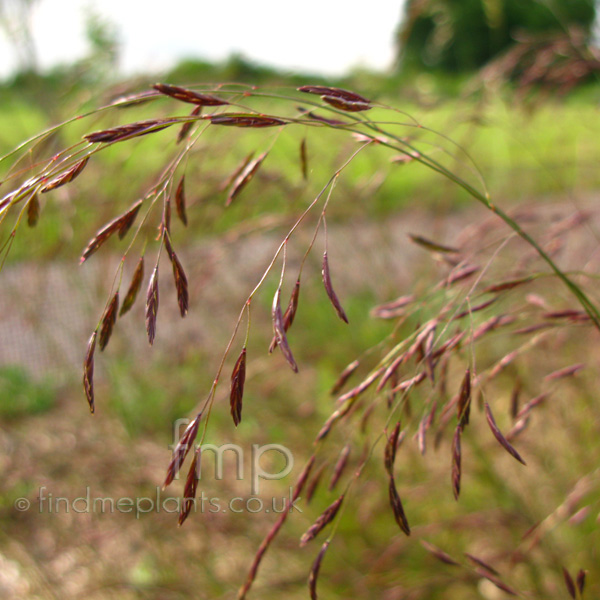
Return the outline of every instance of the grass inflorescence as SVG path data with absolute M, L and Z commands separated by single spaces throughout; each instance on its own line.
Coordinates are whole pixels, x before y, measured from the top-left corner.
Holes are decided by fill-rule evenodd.
M 414 433 L 420 457 L 444 453 L 448 490 L 460 504 L 469 487 L 471 455 L 488 434 L 521 465 L 512 464 L 497 478 L 510 477 L 516 468 L 533 468 L 517 449 L 527 427 L 555 388 L 586 369 L 583 363 L 560 365 L 539 376 L 539 390 L 521 407 L 521 388 L 512 384 L 510 414 L 499 417 L 503 410 L 496 398 L 516 364 L 525 364 L 547 340 L 575 330 L 575 335 L 598 335 L 600 311 L 584 284 L 587 275 L 560 267 L 554 247 L 568 228 L 539 239 L 514 216 L 492 202 L 475 165 L 465 150 L 394 108 L 341 88 L 309 85 L 281 92 L 234 85 L 206 86 L 194 89 L 160 83 L 151 90 L 100 109 L 91 116 L 121 106 L 133 111 L 141 100 L 170 110 L 168 114 L 87 132 L 82 140 L 50 157 L 43 156 L 43 133 L 20 148 L 33 156 L 33 166 L 23 170 L 18 159 L 2 183 L 11 190 L 0 200 L 0 222 L 8 231 L 3 248 L 3 262 L 24 216 L 30 225 L 44 222 L 38 196 L 81 181 L 99 155 L 117 145 L 137 143 L 138 139 L 169 129 L 177 145 L 172 157 L 145 193 L 93 235 L 83 251 L 80 262 L 89 261 L 113 236 L 128 240 L 104 308 L 90 338 L 84 361 L 83 384 L 90 411 L 95 412 L 94 367 L 96 345 L 103 351 L 144 285 L 146 256 L 155 253 L 144 306 L 148 343 L 155 344 L 159 309 L 159 269 L 161 259 L 171 262 L 176 301 L 182 319 L 189 313 L 191 283 L 176 248 L 179 231 L 174 225 L 192 227 L 198 206 L 189 203 L 190 170 L 196 146 L 223 127 L 251 132 L 259 148 L 251 151 L 220 185 L 224 210 L 231 210 L 251 192 L 260 191 L 255 180 L 271 159 L 271 150 L 289 130 L 299 131 L 298 170 L 304 180 L 310 177 L 310 139 L 330 130 L 358 142 L 316 194 L 304 202 L 255 285 L 244 300 L 210 387 L 198 404 L 195 417 L 175 447 L 163 486 L 172 484 L 191 450 L 204 441 L 220 395 L 223 370 L 233 362 L 229 383 L 229 411 L 236 428 L 253 406 L 243 404 L 253 363 L 247 350 L 252 331 L 250 313 L 261 309 L 255 298 L 275 284 L 271 303 L 271 342 L 264 352 L 279 352 L 295 374 L 303 370 L 291 337 L 297 313 L 302 310 L 300 284 L 305 262 L 322 242 L 321 272 L 323 291 L 340 320 L 352 327 L 340 292 L 334 290 L 332 272 L 345 258 L 328 246 L 327 218 L 329 206 L 343 201 L 336 195 L 336 184 L 356 158 L 375 149 L 389 151 L 391 163 L 405 170 L 419 164 L 463 189 L 474 200 L 485 207 L 506 230 L 492 226 L 455 240 L 436 240 L 415 231 L 408 239 L 441 266 L 440 280 L 373 307 L 372 317 L 390 321 L 390 334 L 342 370 L 331 391 L 335 401 L 320 430 L 307 438 L 314 449 L 295 487 L 293 500 L 306 490 L 307 501 L 320 493 L 330 499 L 299 540 L 301 547 L 329 532 L 312 564 L 308 582 L 310 597 L 317 598 L 317 582 L 324 558 L 353 502 L 358 502 L 364 470 L 385 470 L 380 487 L 392 522 L 403 535 L 419 538 L 425 549 L 446 565 L 458 567 L 512 596 L 529 597 L 526 578 L 508 583 L 501 569 L 467 552 L 465 565 L 427 540 L 426 524 L 411 517 L 411 490 L 402 479 L 401 445 Z M 237 598 L 245 598 L 258 575 L 263 556 L 288 517 L 285 511 L 267 534 L 254 559 Z M 186 479 L 180 525 L 189 517 L 197 491 L 199 451 L 195 448 Z M 522 258 L 509 267 L 497 269 L 498 256 L 519 239 Z M 565 568 L 563 577 L 572 598 L 583 595 L 585 572 L 574 581 Z M 566 292 L 563 306 L 553 306 L 545 294 L 559 284 Z M 308 222 L 315 226 L 308 245 L 299 249 L 298 233 Z M 456 152 L 470 169 L 468 179 L 451 166 Z M 122 288 L 125 262 L 136 264 L 130 283 Z M 292 281 L 287 309 L 282 310 L 282 294 Z M 196 105 L 190 114 L 179 116 L 182 105 Z M 321 491 L 325 472 L 330 471 L 327 492 Z M 318 469 L 312 469 L 317 458 L 325 458 Z M 291 261 L 292 249 L 302 260 Z

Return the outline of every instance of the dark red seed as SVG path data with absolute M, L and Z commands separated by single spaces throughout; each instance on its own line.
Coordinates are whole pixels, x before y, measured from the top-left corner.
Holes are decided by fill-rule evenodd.
M 228 102 L 217 97 L 192 91 L 181 87 L 167 84 L 158 83 L 152 86 L 157 91 L 181 101 L 199 105 L 200 106 L 217 106 L 228 105 Z
M 147 292 L 146 311 L 146 328 L 150 345 L 152 345 L 155 338 L 156 330 L 156 323 L 159 300 L 158 277 L 158 264 L 154 269 L 151 276 Z
M 524 465 L 526 465 L 525 461 L 522 458 L 519 454 L 514 448 L 506 439 L 502 434 L 496 424 L 489 405 L 486 401 L 485 406 L 485 412 L 487 421 L 490 428 L 493 434 L 496 439 L 505 450 L 513 457 Z
M 101 322 L 99 340 L 99 347 L 102 352 L 108 343 L 112 333 L 117 318 L 117 314 L 119 303 L 119 293 L 117 291 L 111 300 L 104 314 Z
M 40 193 L 45 193 L 62 186 L 74 180 L 83 170 L 87 164 L 89 157 L 85 157 L 70 168 L 51 180 L 40 189 Z
M 244 347 L 239 356 L 234 367 L 231 378 L 230 397 L 230 408 L 235 427 L 237 427 L 241 421 L 242 406 L 246 369 L 246 348 Z
M 97 334 L 97 330 L 95 330 L 89 340 L 86 355 L 84 362 L 84 366 L 83 383 L 86 396 L 89 405 L 90 411 L 93 414 L 95 410 L 94 397 L 94 385 L 93 381 L 94 367 L 94 356 Z
M 185 191 L 185 175 L 183 175 L 180 180 L 176 190 L 175 199 L 175 205 L 177 214 L 182 223 L 187 226 L 186 204 Z
M 139 260 L 131 280 L 130 284 L 119 313 L 119 318 L 129 311 L 135 302 L 143 280 L 144 270 L 144 257 L 142 256 Z

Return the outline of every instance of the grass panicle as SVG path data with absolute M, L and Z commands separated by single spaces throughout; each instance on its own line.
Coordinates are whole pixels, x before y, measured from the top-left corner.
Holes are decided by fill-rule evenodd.
M 299 539 L 302 547 L 333 525 L 309 572 L 309 595 L 316 599 L 319 569 L 338 527 L 341 505 L 356 509 L 362 484 L 372 485 L 377 478 L 363 475 L 365 468 L 382 469 L 371 457 L 383 455 L 384 476 L 377 479 L 383 502 L 388 501 L 399 529 L 408 536 L 412 533 L 396 483 L 395 471 L 408 472 L 414 456 L 438 474 L 447 473 L 448 463 L 437 469 L 433 450 L 450 449 L 451 485 L 455 501 L 461 493 L 463 439 L 478 449 L 487 425 L 472 412 L 479 404 L 495 439 L 514 459 L 526 464 L 512 444 L 515 438 L 525 439 L 555 419 L 554 406 L 562 401 L 555 388 L 581 385 L 594 374 L 575 377 L 594 357 L 554 356 L 534 363 L 554 343 L 561 350 L 600 326 L 600 311 L 588 291 L 595 278 L 588 255 L 585 271 L 570 265 L 563 253 L 570 230 L 584 223 L 591 227 L 591 215 L 579 214 L 560 220 L 526 211 L 507 213 L 494 203 L 466 150 L 401 112 L 349 90 L 323 85 L 307 85 L 283 93 L 239 84 L 180 86 L 157 82 L 149 91 L 121 97 L 86 117 L 149 103 L 129 123 L 92 131 L 70 147 L 44 158 L 44 141 L 60 130 L 58 126 L 24 144 L 15 164 L 2 183 L 13 186 L 0 201 L 0 223 L 12 214 L 16 219 L 3 247 L 6 256 L 21 220 L 36 226 L 41 210 L 39 195 L 75 181 L 93 157 L 117 143 L 114 152 L 145 141 L 136 139 L 159 132 L 173 156 L 137 201 L 98 230 L 80 255 L 83 264 L 113 237 L 123 240 L 132 229 L 101 318 L 89 340 L 83 366 L 83 387 L 90 411 L 94 413 L 94 360 L 96 343 L 101 352 L 109 342 L 117 319 L 131 310 L 144 282 L 144 256 L 149 252 L 154 265 L 147 287 L 145 310 L 146 335 L 151 346 L 155 341 L 159 300 L 159 263 L 163 249 L 171 263 L 180 316 L 188 315 L 190 285 L 179 256 L 188 260 L 186 230 L 171 220 L 171 210 L 183 226 L 202 224 L 204 215 L 244 220 L 243 232 L 255 225 L 254 215 L 269 213 L 262 191 L 278 186 L 285 191 L 286 210 L 299 212 L 289 223 L 286 215 L 268 222 L 286 228 L 265 268 L 243 303 L 211 385 L 173 451 L 164 482 L 166 488 L 177 476 L 199 436 L 187 476 L 178 521 L 181 526 L 196 508 L 200 449 L 208 431 L 210 417 L 228 401 L 221 391 L 227 366 L 234 363 L 230 378 L 229 409 L 236 428 L 241 421 L 250 333 L 250 309 L 268 311 L 255 297 L 275 288 L 275 267 L 283 257 L 282 273 L 271 303 L 270 353 L 278 348 L 294 373 L 300 369 L 287 338 L 298 311 L 301 275 L 304 302 L 309 302 L 317 275 L 310 281 L 311 259 L 321 232 L 325 241 L 320 273 L 328 300 L 341 320 L 349 320 L 331 281 L 327 225 L 343 215 L 332 192 L 344 180 L 345 170 L 361 152 L 383 163 L 385 172 L 402 177 L 421 166 L 446 179 L 486 208 L 494 219 L 459 235 L 411 234 L 405 242 L 421 280 L 411 288 L 393 289 L 393 276 L 379 282 L 371 315 L 388 334 L 348 364 L 330 389 L 337 402 L 307 414 L 307 425 L 325 411 L 309 458 L 294 487 L 292 503 L 305 491 L 305 507 L 317 496 L 329 505 Z M 420 542 L 439 562 L 466 570 L 460 584 L 485 579 L 508 595 L 535 595 L 515 586 L 527 578 L 516 572 L 514 588 L 501 577 L 506 555 L 525 562 L 533 558 L 521 549 L 499 547 L 507 541 L 489 540 L 494 567 L 478 557 L 477 544 L 461 547 L 462 564 L 429 542 Z M 206 147 L 219 159 L 210 136 L 234 148 L 223 164 L 237 164 L 228 177 L 216 171 L 200 178 L 192 162 Z M 259 546 L 237 598 L 246 598 L 266 552 L 292 512 L 290 508 L 279 514 Z M 468 456 L 474 475 L 486 468 L 490 487 L 505 492 L 512 484 L 501 479 L 476 451 Z M 305 252 L 284 313 L 280 304 L 289 248 L 290 264 Z M 346 158 L 314 196 L 312 188 L 326 166 L 320 157 L 346 154 Z M 506 395 L 507 435 L 501 433 L 486 398 L 498 398 L 498 408 Z M 586 578 L 584 569 L 574 578 L 564 568 L 563 575 L 570 597 L 581 598 Z M 293 141 L 292 171 L 277 173 L 281 140 Z M 542 519 L 534 537 L 538 546 L 545 532 L 560 525 L 562 509 Z M 337 154 L 318 143 L 328 130 L 348 140 Z M 130 256 L 139 257 L 120 307 L 119 291 Z M 477 540 L 479 531 L 493 531 L 492 524 L 464 516 L 466 526 Z M 520 528 L 534 512 L 524 494 L 517 498 Z M 189 221 L 186 189 L 203 200 L 191 203 L 198 217 Z M 383 173 L 370 173 L 369 194 L 383 178 Z M 95 177 L 103 162 L 95 158 L 85 177 Z M 561 432 L 577 428 L 577 414 L 560 416 L 571 421 Z M 541 578 L 531 577 L 530 586 L 546 590 Z M 420 498 L 407 489 L 402 496 L 412 504 Z M 305 358 L 302 331 L 295 354 Z M 326 377 L 316 368 L 315 379 L 328 382 L 329 364 Z M 575 505 L 576 492 L 559 506 Z M 586 516 L 569 515 L 573 527 Z M 401 459 L 396 455 L 402 442 L 408 446 Z M 569 295 L 556 296 L 556 283 Z M 44 212 L 51 201 L 53 194 L 44 197 Z M 370 168 L 366 159 L 356 170 Z M 335 502 L 327 495 L 338 488 Z M 525 446 L 535 456 L 535 443 Z M 548 456 L 540 443 L 539 455 Z M 440 230 L 434 222 L 428 232 Z M 474 486 L 478 496 L 487 492 Z

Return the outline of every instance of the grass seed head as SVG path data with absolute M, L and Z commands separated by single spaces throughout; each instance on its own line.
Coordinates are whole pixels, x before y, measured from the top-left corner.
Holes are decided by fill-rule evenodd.
M 305 501 L 308 505 L 310 503 L 318 487 L 323 474 L 327 464 L 325 461 L 319 468 L 313 476 L 308 483 Z
M 393 468 L 397 452 L 401 425 L 400 421 L 398 421 L 387 440 L 384 451 L 384 465 L 387 472 L 390 476 L 393 476 Z
M 237 427 L 241 421 L 242 406 L 246 369 L 246 349 L 244 346 L 236 362 L 231 376 L 230 397 L 230 405 L 231 413 L 235 426 Z
M 166 488 L 172 482 L 179 471 L 186 457 L 193 445 L 197 436 L 202 413 L 199 413 L 187 427 L 173 451 L 172 458 L 167 469 L 167 474 L 162 488 Z
M 300 545 L 303 546 L 316 537 L 327 525 L 333 521 L 342 504 L 345 495 L 343 494 L 328 507 L 324 511 L 302 536 L 300 541 Z
M 86 396 L 89 405 L 90 411 L 93 414 L 95 410 L 94 385 L 93 377 L 94 375 L 94 355 L 98 330 L 95 330 L 90 337 L 84 362 L 83 377 L 83 383 Z
M 429 552 L 439 560 L 445 564 L 453 566 L 460 566 L 460 564 L 449 556 L 447 553 L 438 548 L 432 544 L 424 540 L 420 540 L 421 545 Z
M 229 103 L 224 100 L 211 95 L 199 93 L 179 86 L 159 83 L 153 85 L 153 88 L 160 93 L 171 97 L 177 100 L 202 106 L 219 106 L 228 105 Z
M 27 223 L 29 227 L 34 227 L 37 223 L 39 218 L 40 210 L 40 204 L 38 194 L 34 193 L 28 202 L 27 207 Z
M 325 251 L 323 256 L 322 269 L 322 275 L 325 289 L 328 296 L 340 319 L 347 323 L 349 322 L 345 312 L 341 305 L 340 301 L 333 288 L 331 280 L 327 251 Z
M 62 186 L 72 181 L 79 176 L 89 161 L 89 157 L 85 157 L 67 170 L 51 180 L 40 189 L 40 193 L 45 193 Z
M 486 401 L 485 404 L 485 413 L 488 424 L 494 436 L 501 446 L 513 457 L 524 465 L 527 465 L 520 455 L 516 450 L 506 439 L 500 431 L 495 421 L 489 405 Z
M 187 226 L 186 204 L 185 191 L 185 175 L 183 175 L 180 180 L 176 190 L 175 197 L 175 205 L 177 214 L 182 223 Z
M 143 200 L 138 200 L 133 206 L 124 213 L 114 219 L 98 231 L 94 237 L 90 241 L 84 250 L 80 259 L 80 263 L 84 262 L 98 250 L 114 233 L 118 232 L 120 240 L 124 237 L 133 224 L 142 204 Z
M 371 108 L 371 104 L 367 102 L 359 101 L 352 101 L 333 96 L 327 95 L 320 96 L 323 101 L 337 109 L 349 112 L 358 112 L 368 110 Z
M 349 458 L 351 449 L 350 444 L 346 444 L 343 448 L 339 455 L 338 460 L 334 468 L 334 471 L 327 490 L 331 491 L 335 488 L 345 469 L 348 463 Z
M 183 502 L 178 520 L 178 525 L 181 527 L 189 515 L 193 506 L 195 506 L 195 500 L 199 477 L 197 472 L 198 462 L 201 452 L 200 447 L 195 451 L 193 460 L 190 466 L 186 480 L 183 496 Z
M 306 136 L 301 140 L 299 152 L 300 156 L 300 165 L 303 178 L 305 181 L 308 177 L 308 166 L 307 151 Z
M 144 273 L 144 257 L 141 256 L 135 269 L 128 289 L 124 299 L 118 316 L 121 317 L 129 311 L 133 305 L 136 299 L 142 284 Z
M 272 318 L 274 335 L 277 341 L 279 347 L 286 360 L 294 372 L 298 372 L 298 368 L 288 343 L 286 335 L 280 303 L 281 290 L 279 287 L 274 296 L 272 308 Z
M 309 589 L 311 600 L 317 600 L 317 581 L 322 561 L 329 546 L 330 542 L 328 540 L 323 543 L 320 551 L 312 565 L 308 581 Z
M 151 276 L 148 287 L 146 301 L 146 326 L 149 343 L 152 345 L 155 339 L 157 314 L 159 303 L 158 272 L 158 265 L 156 265 Z
M 472 393 L 471 392 L 471 375 L 470 370 L 468 367 L 462 382 L 457 404 L 457 414 L 459 426 L 463 429 L 469 423 L 471 400 Z
M 265 152 L 255 159 L 251 159 L 246 162 L 241 171 L 237 175 L 233 181 L 227 195 L 225 205 L 229 206 L 242 190 L 252 179 L 265 159 L 268 153 Z
M 109 342 L 114 326 L 116 322 L 119 304 L 119 292 L 117 291 L 111 300 L 104 314 L 101 322 L 99 340 L 99 347 L 102 352 Z
M 335 395 L 339 393 L 345 384 L 348 380 L 358 368 L 360 364 L 357 359 L 346 366 L 332 387 L 330 391 L 330 395 Z
M 178 302 L 180 313 L 182 318 L 186 316 L 189 308 L 189 289 L 187 277 L 179 259 L 174 250 L 170 248 L 169 256 L 171 260 Z
M 394 477 L 390 475 L 388 488 L 390 503 L 397 523 L 401 530 L 408 536 L 410 535 L 410 527 L 403 508 L 402 503 L 395 484 Z
M 178 119 L 157 119 L 142 121 L 91 133 L 84 136 L 85 140 L 91 143 L 109 143 L 122 141 L 156 132 L 166 128 L 174 124 L 179 122 Z
M 458 500 L 460 494 L 461 484 L 461 440 L 460 440 L 462 429 L 460 425 L 458 425 L 455 430 L 452 445 L 452 486 L 455 499 Z
M 566 568 L 562 567 L 563 576 L 567 590 L 572 599 L 575 600 L 577 596 L 577 593 L 575 583 L 572 577 Z
M 179 144 L 185 139 L 186 139 L 190 132 L 195 122 L 191 120 L 190 121 L 184 122 L 178 134 L 177 138 L 176 143 Z M 190 114 L 190 116 L 199 116 L 202 110 L 202 106 L 199 105 L 194 108 Z
M 292 291 L 288 305 L 284 314 L 283 315 L 283 321 L 284 331 L 287 332 L 293 323 L 298 306 L 300 286 L 300 279 L 298 279 Z M 272 353 L 278 343 L 276 336 L 274 336 L 269 347 L 269 353 Z
M 585 587 L 586 571 L 582 569 L 581 568 L 578 572 L 576 580 L 577 588 L 581 596 L 583 596 L 584 589 Z
M 249 113 L 225 113 L 216 115 L 208 115 L 206 118 L 210 121 L 212 125 L 217 125 L 238 127 L 245 128 L 261 128 L 285 125 L 288 122 L 282 119 L 259 114 Z
M 300 92 L 313 94 L 321 96 L 326 96 L 330 98 L 336 98 L 348 102 L 370 104 L 369 100 L 358 94 L 344 89 L 326 86 L 314 85 L 308 85 L 297 88 Z

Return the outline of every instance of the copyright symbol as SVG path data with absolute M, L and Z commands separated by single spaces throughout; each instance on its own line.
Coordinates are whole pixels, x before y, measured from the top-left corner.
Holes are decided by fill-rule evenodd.
M 14 502 L 14 506 L 17 511 L 23 512 L 28 510 L 29 509 L 31 504 L 29 500 L 25 498 L 19 498 Z

